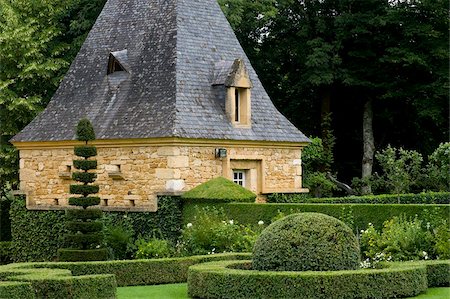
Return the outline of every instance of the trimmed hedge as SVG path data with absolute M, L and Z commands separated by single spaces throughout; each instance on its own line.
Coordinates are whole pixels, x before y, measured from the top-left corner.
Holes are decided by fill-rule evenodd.
M 189 270 L 188 277 L 188 293 L 190 297 L 201 298 L 305 298 L 329 299 L 338 298 L 393 298 L 415 296 L 427 289 L 427 274 L 425 266 L 418 265 L 406 267 L 382 269 L 335 271 L 317 271 L 295 272 L 267 271 L 241 270 L 249 267 L 251 261 L 220 261 L 192 266 Z
M 184 193 L 181 197 L 185 200 L 196 202 L 254 202 L 256 198 L 256 194 L 241 186 L 223 177 L 217 177 L 206 182 Z
M 383 263 L 383 266 L 398 268 L 400 267 L 421 266 L 426 266 L 427 270 L 428 287 L 450 287 L 450 260 L 431 260 L 427 261 L 421 261 L 401 262 L 387 263 Z
M 67 269 L 71 271 L 72 275 L 109 274 L 114 274 L 116 278 L 117 286 L 154 285 L 158 284 L 181 283 L 187 281 L 188 272 L 188 268 L 193 265 L 206 262 L 226 260 L 240 260 L 247 259 L 252 255 L 248 253 L 228 253 L 226 254 L 221 254 L 175 258 L 152 259 L 144 260 L 96 261 L 98 262 L 77 262 L 39 263 L 29 263 L 36 268 L 50 268 Z
M 438 205 L 390 204 L 285 204 L 265 204 L 243 203 L 218 203 L 213 206 L 218 209 L 223 209 L 229 219 L 233 219 L 242 224 L 255 225 L 261 220 L 268 224 L 277 215 L 279 211 L 284 213 L 285 215 L 304 212 L 313 212 L 322 213 L 340 219 L 356 231 L 367 228 L 368 223 L 372 223 L 377 229 L 381 229 L 384 221 L 392 219 L 392 217 L 404 214 L 406 217 L 423 216 L 433 211 L 438 216 L 447 219 L 450 212 L 450 205 Z M 200 208 L 210 205 L 205 203 L 192 204 L 186 204 L 183 208 L 183 224 L 190 223 L 195 216 L 196 206 Z
M 0 281 L 0 298 L 17 299 L 33 299 L 35 298 L 34 291 L 30 283 L 24 282 L 18 282 Z
M 108 252 L 103 249 L 80 250 L 74 249 L 59 249 L 58 254 L 60 259 L 67 262 L 90 261 L 108 260 Z
M 72 276 L 70 270 L 61 269 L 34 268 L 32 264 L 13 264 L 0 267 L 0 279 L 5 281 L 0 281 L 0 298 L 45 298 L 49 299 L 72 298 L 115 298 L 117 285 L 114 275 L 108 274 L 98 275 Z
M 450 192 L 425 192 L 427 193 L 411 194 L 386 194 L 378 195 L 356 196 L 345 197 L 327 198 L 309 198 L 302 194 L 272 194 L 268 196 L 268 203 L 330 203 L 356 203 L 379 204 L 450 204 Z
M 253 267 L 255 270 L 272 271 L 318 271 L 351 270 L 360 268 L 360 250 L 358 240 L 350 228 L 341 221 L 333 217 L 327 215 L 316 213 L 299 213 L 287 216 L 273 223 L 262 231 L 253 248 Z
M 12 239 L 13 245 L 11 250 L 13 262 L 48 261 L 56 260 L 57 249 L 62 248 L 64 244 L 64 234 L 67 232 L 65 222 L 65 211 L 34 211 L 26 209 L 25 200 L 23 197 L 15 197 L 11 204 L 11 217 Z M 178 197 L 158 196 L 158 212 L 104 212 L 105 216 L 104 221 L 108 220 L 113 225 L 120 223 L 125 219 L 131 224 L 134 230 L 136 237 L 140 235 L 145 238 L 150 238 L 155 235 L 175 242 L 180 233 L 182 221 L 181 206 L 181 201 Z M 73 220 L 80 218 L 78 214 L 83 210 L 71 209 L 66 211 L 68 218 Z M 86 210 L 88 219 L 94 219 L 102 216 L 102 211 Z
M 5 264 L 12 262 L 12 257 L 11 250 L 12 242 L 10 241 L 0 241 L 0 265 Z

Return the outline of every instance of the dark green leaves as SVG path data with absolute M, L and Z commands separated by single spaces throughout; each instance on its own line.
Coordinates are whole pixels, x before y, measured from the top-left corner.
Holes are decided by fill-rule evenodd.
M 98 193 L 99 189 L 99 186 L 97 185 L 70 185 L 70 193 L 73 194 L 81 194 L 86 197 L 87 195 L 92 194 Z
M 76 172 L 72 174 L 72 179 L 83 183 L 93 183 L 95 180 L 97 176 L 95 173 L 80 172 Z
M 100 200 L 101 201 L 99 197 L 72 197 L 70 198 L 69 199 L 69 205 L 84 207 L 94 206 L 100 204 Z
M 75 155 L 81 157 L 85 158 L 89 158 L 97 155 L 97 151 L 96 147 L 92 146 L 78 146 L 80 147 L 75 147 L 74 151 Z
M 73 164 L 76 169 L 85 170 L 85 171 L 98 168 L 97 167 L 97 161 L 95 160 L 73 160 Z
M 94 129 L 91 123 L 88 119 L 85 118 L 80 120 L 77 126 L 76 130 L 77 140 L 82 141 L 90 141 L 95 140 L 95 134 Z

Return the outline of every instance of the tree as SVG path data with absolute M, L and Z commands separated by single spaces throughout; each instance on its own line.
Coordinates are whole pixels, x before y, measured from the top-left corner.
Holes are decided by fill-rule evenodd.
M 222 0 L 223 8 L 236 31 L 238 37 L 275 104 L 293 123 L 309 134 L 325 137 L 329 129 L 324 121 L 330 111 L 334 114 L 332 123 L 337 140 L 336 149 L 338 158 L 337 169 L 349 178 L 357 173 L 348 165 L 354 165 L 354 154 L 341 154 L 358 145 L 363 156 L 361 172 L 366 179 L 371 176 L 375 148 L 391 143 L 403 144 L 429 152 L 448 136 L 448 105 L 447 101 L 448 81 L 448 3 L 441 0 L 402 0 L 398 1 L 360 0 L 256 1 Z M 245 2 L 258 2 L 259 6 L 252 5 Z M 351 127 L 346 124 L 356 118 Z
M 103 223 L 99 220 L 102 216 L 102 211 L 97 208 L 86 208 L 98 205 L 101 202 L 99 197 L 89 195 L 98 193 L 99 189 L 99 185 L 92 185 L 97 176 L 94 172 L 88 172 L 97 168 L 97 161 L 88 159 L 97 156 L 97 150 L 95 146 L 89 146 L 87 142 L 95 140 L 95 133 L 91 123 L 88 119 L 81 119 L 77 126 L 77 140 L 85 142 L 84 146 L 76 146 L 74 150 L 75 155 L 84 158 L 73 162 L 74 167 L 82 171 L 72 173 L 72 179 L 83 184 L 82 185 L 76 184 L 70 185 L 70 193 L 80 195 L 79 197 L 69 197 L 69 205 L 77 207 L 81 207 L 81 209 L 70 209 L 66 210 L 66 225 L 69 232 L 66 236 L 66 241 L 69 247 L 58 251 L 60 261 L 81 261 L 106 260 L 108 255 L 107 249 L 101 248 L 103 241 L 103 235 L 102 233 Z
M 88 1 L 84 0 L 70 0 L 66 1 L 52 0 L 29 1 L 25 0 L 0 0 L 0 196 L 5 192 L 16 187 L 18 182 L 18 156 L 16 151 L 8 141 L 13 136 L 21 130 L 44 108 L 56 90 L 61 80 L 104 4 L 105 0 Z

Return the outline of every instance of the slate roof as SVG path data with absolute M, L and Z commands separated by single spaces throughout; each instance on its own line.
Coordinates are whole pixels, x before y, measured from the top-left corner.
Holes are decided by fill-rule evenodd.
M 215 0 L 109 0 L 101 13 L 56 93 L 45 110 L 23 130 L 13 138 L 12 142 L 29 141 L 52 141 L 73 140 L 75 136 L 75 124 L 83 117 L 87 117 L 93 122 L 98 139 L 116 139 L 170 137 L 212 139 L 305 142 L 310 141 L 282 115 L 274 107 L 220 8 Z M 214 73 L 221 61 L 232 62 L 236 59 L 243 59 L 253 84 L 251 93 L 252 109 L 252 124 L 250 129 L 233 127 L 225 114 L 224 103 L 218 97 L 221 93 L 212 85 L 215 81 Z M 127 71 L 107 75 L 109 59 L 111 53 Z

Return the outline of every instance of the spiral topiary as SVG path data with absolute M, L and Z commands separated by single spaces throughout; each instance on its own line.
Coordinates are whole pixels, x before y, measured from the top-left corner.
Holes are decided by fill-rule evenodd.
M 318 213 L 300 213 L 287 216 L 273 223 L 264 230 L 256 242 L 253 251 L 253 269 L 257 270 L 276 271 L 325 271 L 358 269 L 360 264 L 360 250 L 358 241 L 356 237 L 348 226 L 336 218 L 326 215 Z

